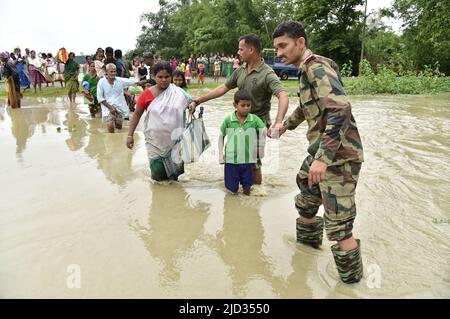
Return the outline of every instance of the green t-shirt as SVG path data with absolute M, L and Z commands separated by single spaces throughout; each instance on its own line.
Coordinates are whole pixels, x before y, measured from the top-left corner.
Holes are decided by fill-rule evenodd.
M 265 118 L 269 116 L 271 106 L 270 102 L 273 95 L 278 95 L 280 92 L 285 91 L 278 77 L 272 68 L 261 59 L 261 64 L 249 74 L 247 74 L 247 63 L 245 63 L 233 72 L 230 78 L 226 81 L 225 86 L 229 89 L 239 88 L 247 90 L 252 95 L 252 107 L 251 112 L 262 118 Z
M 256 163 L 257 159 L 257 153 L 256 151 L 258 139 L 260 145 L 263 145 L 265 136 L 264 130 L 266 127 L 262 120 L 257 115 L 249 113 L 243 125 L 241 125 L 234 112 L 227 116 L 219 128 L 222 136 L 226 137 L 225 150 L 225 162 L 233 164 L 243 164 Z

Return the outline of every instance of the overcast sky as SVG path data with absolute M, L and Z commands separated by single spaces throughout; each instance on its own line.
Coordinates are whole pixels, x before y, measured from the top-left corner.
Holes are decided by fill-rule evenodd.
M 92 54 L 100 47 L 110 46 L 116 49 L 121 49 L 124 53 L 129 50 L 135 48 L 136 38 L 142 29 L 138 19 L 143 12 L 157 12 L 159 0 L 127 0 L 123 1 L 85 0 L 26 0 L 22 1 L 10 0 L 0 0 L 0 51 L 11 50 L 18 45 L 24 51 L 25 47 L 41 52 L 51 52 L 55 54 L 59 48 L 64 46 L 68 50 L 77 53 Z M 392 0 L 368 0 L 369 11 L 381 7 L 389 6 Z

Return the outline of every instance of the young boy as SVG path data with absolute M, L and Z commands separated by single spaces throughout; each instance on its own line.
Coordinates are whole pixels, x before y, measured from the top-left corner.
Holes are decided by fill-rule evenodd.
M 198 83 L 199 85 L 203 85 L 204 84 L 205 72 L 205 65 L 201 61 L 198 65 Z
M 138 70 L 139 80 L 141 81 L 146 80 L 148 75 L 148 71 L 147 68 L 146 68 L 143 60 L 141 60 L 141 64 L 139 68 L 138 66 Z
M 235 111 L 225 118 L 220 128 L 221 135 L 219 137 L 219 164 L 225 164 L 224 172 L 225 184 L 227 189 L 236 194 L 239 188 L 239 182 L 243 187 L 243 191 L 245 195 L 249 195 L 251 186 L 254 184 L 253 167 L 256 162 L 263 156 L 264 145 L 264 141 L 266 134 L 266 127 L 262 120 L 254 114 L 250 114 L 251 104 L 251 96 L 249 92 L 245 90 L 238 90 L 234 96 L 234 103 Z M 225 156 L 223 152 L 225 135 L 227 138 L 227 142 L 225 146 Z

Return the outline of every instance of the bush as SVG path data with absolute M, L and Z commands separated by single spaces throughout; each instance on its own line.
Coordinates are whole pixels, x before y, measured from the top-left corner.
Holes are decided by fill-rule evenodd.
M 424 70 L 416 74 L 411 71 L 404 72 L 401 68 L 397 69 L 384 65 L 377 65 L 374 71 L 367 60 L 363 60 L 359 67 L 360 73 L 360 77 L 345 78 L 344 83 L 347 94 L 420 94 L 435 93 L 450 92 L 450 78 L 446 77 L 439 70 L 439 65 L 435 65 L 434 67 L 426 66 Z

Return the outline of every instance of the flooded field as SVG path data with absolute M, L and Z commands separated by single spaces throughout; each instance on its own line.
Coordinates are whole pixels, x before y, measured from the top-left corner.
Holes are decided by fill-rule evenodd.
M 355 237 L 361 238 L 365 277 L 358 285 L 346 285 L 340 282 L 329 247 L 333 244 L 325 239 L 321 251 L 296 244 L 294 196 L 298 193 L 295 176 L 306 153 L 306 123 L 277 140 L 269 140 L 267 156 L 263 161 L 263 186 L 255 188 L 252 197 L 228 194 L 223 184 L 223 167 L 217 163 L 216 143 L 219 125 L 232 108 L 232 94 L 205 104 L 205 123 L 213 143 L 199 163 L 188 165 L 179 183 L 157 184 L 151 182 L 141 123 L 133 152 L 125 147 L 128 125 L 117 134 L 108 134 L 99 118 L 91 119 L 87 106 L 81 103 L 71 108 L 65 98 L 41 99 L 23 99 L 23 109 L 12 109 L 0 103 L 0 297 L 5 298 L 363 298 L 450 297 L 450 95 L 426 96 L 379 96 L 351 97 L 354 113 L 363 142 L 365 158 L 356 195 L 358 213 L 354 230 Z M 290 113 L 298 103 L 296 98 L 291 98 Z M 191 91 L 195 97 L 203 92 Z

